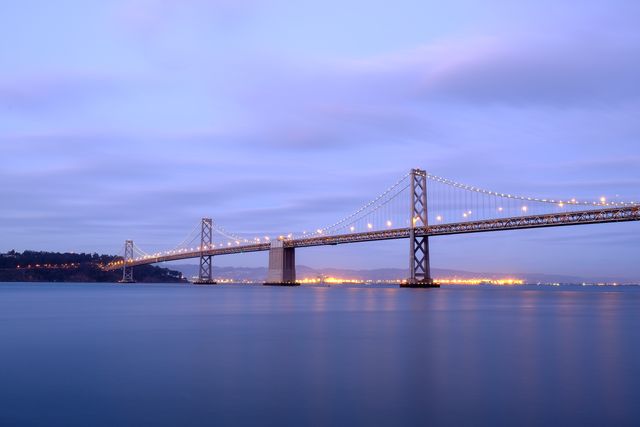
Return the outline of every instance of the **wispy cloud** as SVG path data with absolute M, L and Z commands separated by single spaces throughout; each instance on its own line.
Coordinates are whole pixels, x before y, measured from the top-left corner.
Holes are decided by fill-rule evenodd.
M 6 7 L 0 17 L 0 37 L 13 43 L 0 52 L 0 220 L 1 250 L 15 247 L 93 246 L 128 237 L 154 242 L 181 238 L 194 219 L 210 214 L 235 231 L 282 231 L 330 223 L 377 194 L 411 167 L 424 167 L 437 174 L 495 190 L 557 197 L 636 196 L 640 130 L 640 36 L 635 19 L 640 7 L 633 2 L 535 1 L 507 5 L 502 1 L 437 3 L 402 0 L 393 6 L 362 1 L 308 3 L 217 0 L 125 0 L 107 3 L 70 1 L 39 14 L 21 1 Z M 438 261 L 453 266 L 462 251 L 473 249 L 473 239 L 462 239 Z M 362 259 L 387 259 L 373 251 Z M 564 255 L 558 250 L 540 256 Z M 482 262 L 502 262 L 485 256 Z

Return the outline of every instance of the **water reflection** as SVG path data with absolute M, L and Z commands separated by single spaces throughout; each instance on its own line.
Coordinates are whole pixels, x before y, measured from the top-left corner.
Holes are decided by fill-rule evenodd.
M 95 425 L 207 425 L 218 424 L 255 425 L 272 421 L 294 425 L 367 424 L 376 425 L 633 424 L 640 415 L 634 396 L 640 388 L 639 289 L 629 288 L 606 292 L 594 288 L 562 290 L 525 287 L 516 289 L 444 287 L 440 289 L 418 290 L 378 287 L 316 287 L 284 288 L 241 286 L 194 287 L 150 285 L 119 286 L 5 285 L 0 285 L 0 339 L 4 344 L 0 353 L 0 425 L 26 424 Z

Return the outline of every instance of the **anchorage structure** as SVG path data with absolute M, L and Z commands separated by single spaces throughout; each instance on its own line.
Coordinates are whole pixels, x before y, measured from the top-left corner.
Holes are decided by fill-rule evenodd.
M 216 284 L 217 282 L 212 279 L 212 263 L 213 255 L 205 255 L 204 251 L 211 248 L 212 244 L 212 231 L 213 223 L 211 218 L 202 218 L 201 225 L 201 234 L 200 251 L 201 251 L 199 267 L 199 274 L 198 279 L 193 281 L 194 284 Z
M 429 248 L 428 236 L 423 233 L 418 234 L 417 229 L 428 227 L 427 192 L 426 171 L 418 169 L 412 169 L 410 173 L 410 209 L 409 232 L 410 251 L 409 255 L 410 261 L 410 276 L 406 283 L 401 284 L 402 287 L 439 287 L 439 284 L 434 284 L 430 271 Z
M 124 245 L 123 270 L 123 274 L 122 278 L 118 283 L 135 283 L 133 276 L 133 266 L 129 265 L 134 259 L 134 247 L 133 240 L 126 240 Z

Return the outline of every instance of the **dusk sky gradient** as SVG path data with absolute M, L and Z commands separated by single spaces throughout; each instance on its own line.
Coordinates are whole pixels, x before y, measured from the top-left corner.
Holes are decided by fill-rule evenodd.
M 130 238 L 147 251 L 171 249 L 205 215 L 230 230 L 264 235 L 312 228 L 343 217 L 385 189 L 413 167 L 486 189 L 541 197 L 640 200 L 640 1 L 407 1 L 117 0 L 105 2 L 24 0 L 0 4 L 0 251 L 28 249 L 120 253 L 124 239 Z M 432 266 L 473 271 L 535 272 L 640 278 L 638 258 L 639 223 L 626 223 L 432 238 Z M 407 266 L 408 242 L 397 241 L 298 250 L 297 263 L 317 267 L 371 268 Z M 214 265 L 267 266 L 267 253 L 216 257 Z

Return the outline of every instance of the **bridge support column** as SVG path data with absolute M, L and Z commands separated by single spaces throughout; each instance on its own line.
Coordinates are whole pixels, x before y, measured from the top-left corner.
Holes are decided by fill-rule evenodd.
M 426 171 L 418 169 L 412 169 L 410 176 L 411 183 L 410 186 L 410 208 L 411 212 L 410 221 L 410 276 L 406 282 L 401 284 L 400 287 L 425 288 L 431 288 L 440 287 L 432 279 L 430 270 L 429 247 L 428 236 L 418 231 L 419 227 L 426 227 L 428 224 Z
M 193 283 L 205 285 L 210 284 L 216 284 L 217 282 L 212 279 L 212 262 L 213 256 L 204 254 L 205 250 L 211 249 L 212 239 L 212 218 L 203 218 L 201 225 L 201 239 L 200 250 L 201 254 L 200 259 L 198 279 L 194 280 Z
M 132 261 L 134 257 L 134 248 L 132 240 L 126 240 L 124 248 L 123 265 L 123 274 L 122 278 L 118 283 L 135 283 L 133 275 L 133 266 L 127 265 Z
M 284 242 L 280 240 L 271 242 L 269 253 L 269 267 L 266 281 L 263 285 L 296 286 L 300 285 L 296 282 L 295 263 L 295 249 L 292 247 L 284 247 Z

